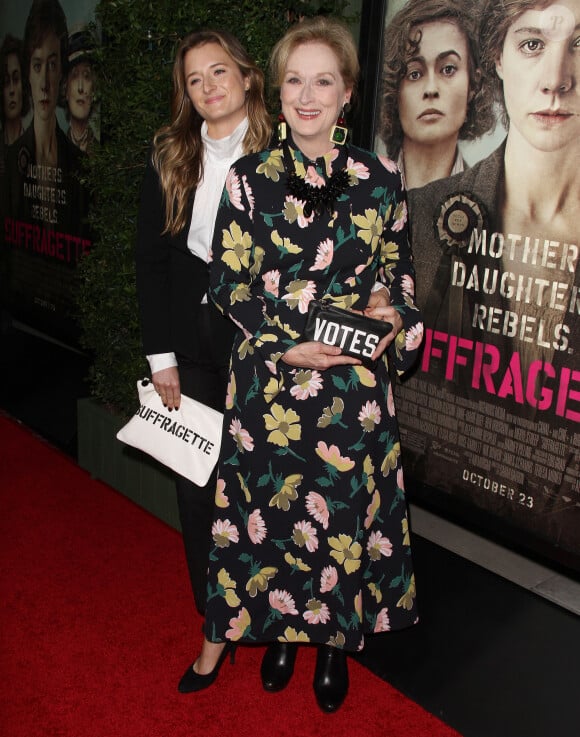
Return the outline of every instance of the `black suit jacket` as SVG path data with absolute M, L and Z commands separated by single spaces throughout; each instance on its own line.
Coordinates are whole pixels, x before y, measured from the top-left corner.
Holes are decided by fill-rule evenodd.
M 235 327 L 230 320 L 222 316 L 213 303 L 202 309 L 201 302 L 209 287 L 209 267 L 203 260 L 193 255 L 187 246 L 187 241 L 193 204 L 193 196 L 189 205 L 189 216 L 185 227 L 175 238 L 167 234 L 161 235 L 164 225 L 164 202 L 159 179 L 149 155 L 143 181 L 137 227 L 136 262 L 137 289 L 143 346 L 146 355 L 173 352 L 184 355 L 191 359 L 204 361 L 211 350 L 214 357 L 229 359 Z M 201 309 L 208 310 L 212 324 L 212 346 L 208 345 L 200 333 L 198 317 Z

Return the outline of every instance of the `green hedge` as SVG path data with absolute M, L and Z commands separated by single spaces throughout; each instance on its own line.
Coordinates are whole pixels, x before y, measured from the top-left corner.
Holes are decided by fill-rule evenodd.
M 79 312 L 83 345 L 92 355 L 91 391 L 98 400 L 124 415 L 133 413 L 136 401 L 135 381 L 149 371 L 142 354 L 135 290 L 134 250 L 139 192 L 148 148 L 154 131 L 168 119 L 172 64 L 177 45 L 184 33 L 206 27 L 223 28 L 234 32 L 265 71 L 270 49 L 299 12 L 308 15 L 322 13 L 341 16 L 351 23 L 357 21 L 348 2 L 294 2 L 292 10 L 289 2 L 251 0 L 234 3 L 193 0 L 100 0 L 95 10 L 96 24 L 102 39 L 98 62 L 99 78 L 98 92 L 101 102 L 101 143 L 91 155 L 86 177 L 94 198 L 90 216 L 95 238 L 94 251 L 80 263 Z M 270 101 L 271 113 L 275 114 L 275 101 Z

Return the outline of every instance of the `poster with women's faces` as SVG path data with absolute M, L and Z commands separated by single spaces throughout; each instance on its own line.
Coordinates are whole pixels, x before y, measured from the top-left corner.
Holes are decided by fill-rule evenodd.
M 491 530 L 513 531 L 515 539 L 577 570 L 580 566 L 580 283 L 578 266 L 580 235 L 580 0 L 536 3 L 520 0 L 486 3 L 459 3 L 471 14 L 481 6 L 474 38 L 468 39 L 453 21 L 428 18 L 436 3 L 427 0 L 385 2 L 381 75 L 373 135 L 375 150 L 397 160 L 407 183 L 418 302 L 426 319 L 422 357 L 412 376 L 398 386 L 397 405 L 409 492 L 421 488 L 420 498 L 444 500 L 445 508 L 479 517 Z M 422 20 L 412 27 L 411 44 L 401 72 L 389 71 L 388 48 L 392 48 L 405 13 Z M 481 56 L 477 73 L 470 72 L 469 49 L 475 47 Z M 487 93 L 491 93 L 494 127 L 487 124 Z
M 0 212 L 2 224 L 2 248 L 0 252 L 1 306 L 11 317 L 56 338 L 75 344 L 78 336 L 75 301 L 75 271 L 79 260 L 92 248 L 92 236 L 88 223 L 89 193 L 79 180 L 86 158 L 99 142 L 99 115 L 93 60 L 97 40 L 87 26 L 94 18 L 95 0 L 35 0 L 22 4 L 9 0 L 0 7 L 0 26 L 3 30 L 0 46 L 3 86 L 1 113 Z

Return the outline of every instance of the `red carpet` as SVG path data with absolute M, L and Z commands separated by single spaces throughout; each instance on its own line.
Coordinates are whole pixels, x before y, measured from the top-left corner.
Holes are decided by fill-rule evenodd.
M 263 647 L 238 649 L 235 666 L 225 663 L 216 686 L 200 694 L 182 695 L 176 691 L 177 680 L 195 654 L 201 641 L 201 620 L 194 613 L 179 534 L 104 484 L 94 480 L 67 457 L 13 421 L 0 415 L 0 565 L 2 588 L 0 631 L 0 734 L 11 737 L 267 737 L 457 737 L 457 733 L 357 663 L 350 663 L 351 689 L 341 710 L 332 716 L 319 712 L 311 687 L 315 652 L 306 648 L 300 649 L 295 676 L 286 691 L 269 695 L 261 689 L 259 670 Z

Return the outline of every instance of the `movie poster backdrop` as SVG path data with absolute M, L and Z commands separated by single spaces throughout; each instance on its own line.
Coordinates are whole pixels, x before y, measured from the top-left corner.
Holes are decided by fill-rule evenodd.
M 408 191 L 417 279 L 417 297 L 425 318 L 424 351 L 414 375 L 398 387 L 397 406 L 408 478 L 422 483 L 505 524 L 546 545 L 573 567 L 580 558 L 580 340 L 579 336 L 580 290 L 578 263 L 580 224 L 580 0 L 563 0 L 529 10 L 518 30 L 517 43 L 502 54 L 501 80 L 510 123 L 497 123 L 495 130 L 459 147 L 465 163 L 462 172 Z M 517 201 L 546 180 L 561 193 L 564 208 L 543 224 L 528 218 L 528 201 Z M 373 138 L 377 152 L 382 152 L 379 90 Z M 385 29 L 405 3 L 398 1 L 383 6 Z M 447 102 L 433 93 L 432 109 Z
M 94 17 L 95 0 L 30 0 L 26 3 L 6 0 L 0 9 L 3 79 L 2 114 L 2 146 L 0 162 L 2 245 L 0 258 L 1 306 L 11 317 L 56 338 L 75 345 L 78 335 L 75 311 L 76 265 L 92 246 L 91 232 L 87 220 L 90 195 L 79 179 L 85 159 L 99 142 L 99 113 L 92 53 L 98 41 L 86 26 Z

